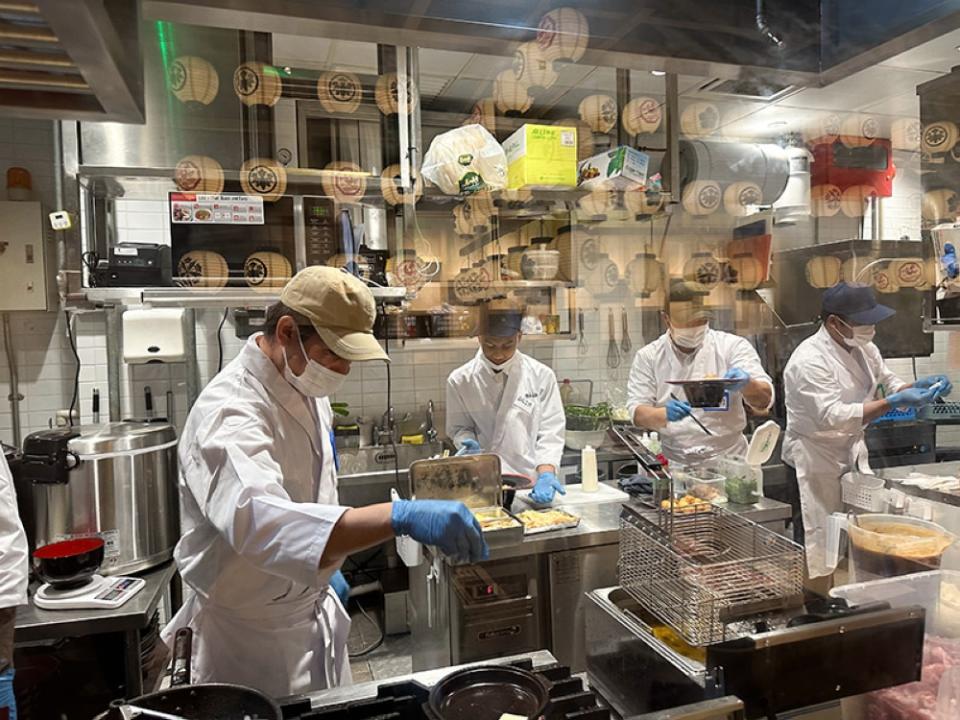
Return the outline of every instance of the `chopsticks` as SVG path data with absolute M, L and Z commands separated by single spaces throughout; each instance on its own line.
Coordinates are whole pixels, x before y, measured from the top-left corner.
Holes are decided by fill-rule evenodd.
M 694 421 L 706 434 L 712 436 L 713 434 L 702 422 L 691 413 L 688 417 Z M 673 399 L 679 402 L 683 402 L 673 392 L 669 395 Z

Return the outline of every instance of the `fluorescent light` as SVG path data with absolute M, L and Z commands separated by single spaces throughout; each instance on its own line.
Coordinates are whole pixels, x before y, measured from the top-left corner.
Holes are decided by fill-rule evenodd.
M 658 70 L 652 70 L 650 71 L 651 75 L 659 77 L 661 76 L 665 76 L 666 75 L 666 71 Z

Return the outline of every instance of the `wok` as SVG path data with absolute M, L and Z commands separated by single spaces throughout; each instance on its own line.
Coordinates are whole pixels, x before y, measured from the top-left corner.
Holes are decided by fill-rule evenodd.
M 108 711 L 98 716 L 97 720 L 124 720 L 128 717 L 151 720 L 159 716 L 148 713 L 153 711 L 188 720 L 282 720 L 282 714 L 278 705 L 266 695 L 256 690 L 238 685 L 215 683 L 190 685 L 190 661 L 192 653 L 192 629 L 183 627 L 175 636 L 173 678 L 169 689 L 145 695 L 129 700 L 115 701 Z M 139 714 L 139 708 L 148 711 Z

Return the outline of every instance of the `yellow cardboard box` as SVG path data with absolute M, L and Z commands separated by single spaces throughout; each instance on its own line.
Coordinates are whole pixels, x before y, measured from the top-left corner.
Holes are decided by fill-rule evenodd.
M 525 124 L 510 136 L 503 145 L 508 164 L 507 188 L 512 189 L 552 189 L 577 187 L 577 127 Z

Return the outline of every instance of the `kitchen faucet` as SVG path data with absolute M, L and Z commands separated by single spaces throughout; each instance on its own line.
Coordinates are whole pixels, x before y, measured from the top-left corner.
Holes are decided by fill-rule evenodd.
M 437 439 L 438 435 L 434 422 L 434 404 L 431 398 L 427 404 L 427 410 L 425 428 L 425 438 L 427 442 L 432 442 Z
M 392 444 L 396 443 L 396 428 L 395 410 L 393 406 L 389 406 L 382 416 L 380 426 L 375 429 L 374 436 L 375 443 L 378 445 L 384 445 L 384 436 L 386 436 L 386 444 Z

